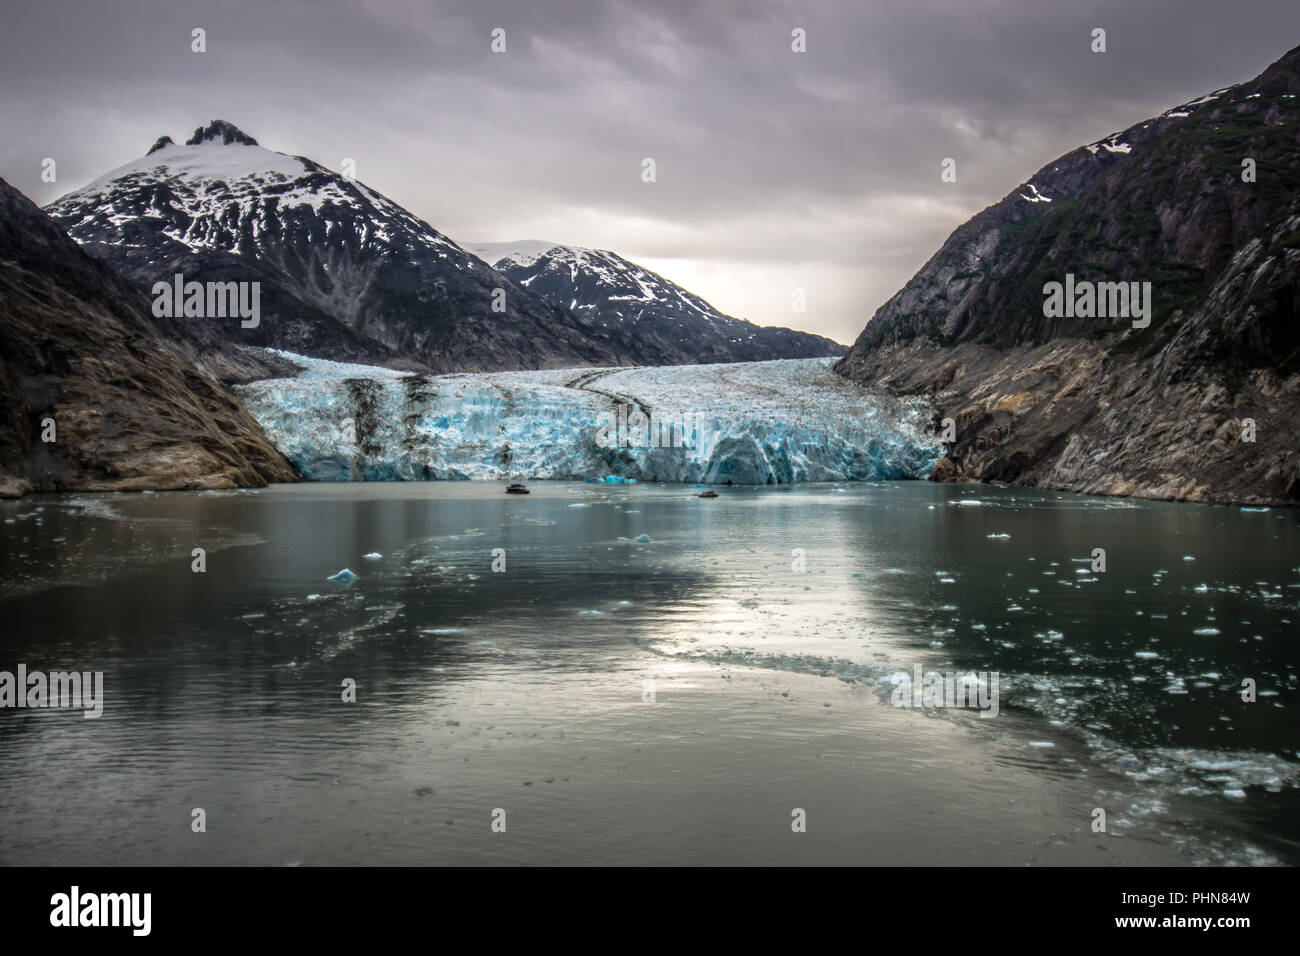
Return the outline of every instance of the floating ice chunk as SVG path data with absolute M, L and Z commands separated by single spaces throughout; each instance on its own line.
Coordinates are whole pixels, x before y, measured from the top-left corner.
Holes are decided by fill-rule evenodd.
M 1242 800 L 1246 799 L 1246 793 L 1243 789 L 1235 788 L 1233 789 L 1226 789 L 1223 791 L 1223 795 L 1228 798 Z
M 596 610 L 584 610 L 579 612 L 579 616 L 593 616 L 602 615 L 603 612 Z
M 371 552 L 364 555 L 363 554 L 363 558 L 367 560 L 378 560 L 382 559 L 383 555 L 377 552 Z
M 1184 555 L 1181 560 L 1189 562 L 1195 561 L 1195 557 L 1192 555 Z
M 1135 657 L 1146 660 L 1157 659 L 1159 658 L 1159 653 L 1152 651 L 1139 651 L 1135 653 Z
M 345 568 L 333 575 L 328 577 L 327 580 L 335 581 L 340 583 L 347 584 L 356 580 L 358 576 L 348 568 Z
M 1011 535 L 1008 533 L 992 533 L 985 536 L 990 539 L 1010 539 Z
M 1219 629 L 1210 627 L 1204 627 L 1202 628 L 1198 628 L 1193 631 L 1193 634 L 1199 636 L 1218 636 L 1221 632 Z
M 637 543 L 650 543 L 651 540 L 647 533 L 642 533 L 634 539 Z
M 1042 749 L 1055 748 L 1055 743 L 1047 741 L 1029 741 L 1029 746 Z

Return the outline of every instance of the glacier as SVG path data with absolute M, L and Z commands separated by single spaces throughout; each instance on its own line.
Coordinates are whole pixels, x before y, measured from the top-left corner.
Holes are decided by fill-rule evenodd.
M 328 361 L 269 349 L 302 369 L 295 377 L 260 380 L 236 387 L 237 395 L 277 447 L 308 480 L 341 481 L 544 479 L 575 480 L 618 478 L 665 482 L 755 485 L 926 477 L 944 451 L 936 436 L 927 432 L 931 412 L 923 399 L 877 395 L 834 374 L 832 357 L 709 365 L 571 369 L 430 375 Z

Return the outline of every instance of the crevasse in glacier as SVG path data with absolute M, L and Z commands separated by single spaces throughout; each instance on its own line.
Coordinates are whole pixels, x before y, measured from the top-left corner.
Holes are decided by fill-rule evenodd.
M 924 477 L 943 453 L 936 437 L 924 433 L 929 411 L 922 401 L 873 395 L 831 372 L 832 359 L 803 359 L 734 364 L 453 374 L 428 376 L 278 353 L 303 369 L 296 377 L 259 381 L 238 387 L 239 397 L 283 453 L 310 479 L 328 481 L 533 478 L 574 480 L 615 475 L 644 481 L 755 484 Z

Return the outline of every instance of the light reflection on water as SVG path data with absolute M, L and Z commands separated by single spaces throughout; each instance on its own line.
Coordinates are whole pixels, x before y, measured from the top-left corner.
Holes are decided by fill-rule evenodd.
M 1144 862 L 1297 861 L 1294 626 L 1299 585 L 1296 514 L 1096 499 L 1012 489 L 903 483 L 726 490 L 710 501 L 681 486 L 538 484 L 526 499 L 480 483 L 284 486 L 253 493 L 40 497 L 2 504 L 3 667 L 102 669 L 108 687 L 105 718 L 91 722 L 60 712 L 0 712 L 0 862 L 20 862 L 39 847 L 44 862 L 901 862 L 945 833 L 935 815 L 982 834 L 973 862 L 1111 862 L 1087 832 L 1087 810 L 1103 801 Z M 1003 713 L 996 721 L 943 713 L 944 721 L 877 705 L 889 673 L 922 668 L 1000 672 Z M 484 814 L 505 803 L 523 815 L 510 841 L 485 839 Z M 817 799 L 822 825 L 788 846 L 789 808 Z M 212 833 L 189 833 L 189 808 L 207 809 Z M 1032 814 L 1008 803 L 1025 791 L 1040 794 Z M 61 837 L 70 821 L 94 827 L 90 839 Z M 190 572 L 192 548 L 207 548 L 207 573 Z M 360 576 L 346 588 L 325 579 L 345 566 Z M 1242 677 L 1258 682 L 1259 701 L 1240 702 Z M 1095 547 L 1107 551 L 1106 573 L 1087 571 Z M 356 680 L 358 703 L 340 701 L 343 679 Z M 505 549 L 506 573 L 492 572 L 494 549 Z

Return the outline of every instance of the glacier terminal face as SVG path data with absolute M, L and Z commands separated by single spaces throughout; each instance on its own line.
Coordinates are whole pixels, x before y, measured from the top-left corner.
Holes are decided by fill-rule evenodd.
M 763 484 L 926 477 L 944 451 L 936 436 L 925 434 L 930 412 L 923 400 L 877 396 L 831 372 L 832 359 L 802 359 L 732 364 L 423 375 L 277 353 L 304 369 L 297 377 L 264 380 L 237 387 L 238 396 L 280 450 L 310 480 L 329 481 L 548 479 L 573 480 L 619 478 L 661 482 Z

